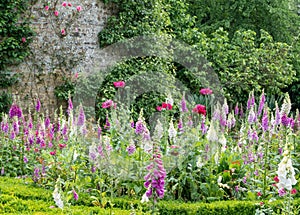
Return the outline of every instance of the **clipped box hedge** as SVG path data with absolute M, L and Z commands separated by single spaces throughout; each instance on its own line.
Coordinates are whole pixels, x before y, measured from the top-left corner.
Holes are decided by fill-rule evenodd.
M 4 177 L 0 177 L 0 214 L 64 214 L 110 214 L 110 208 L 90 207 L 92 205 L 90 197 L 86 194 L 80 194 L 80 197 L 76 204 L 68 207 L 63 211 L 57 208 L 49 208 L 56 203 L 53 202 L 52 191 L 37 187 L 21 179 L 16 179 Z M 205 203 L 201 202 L 197 203 L 185 203 L 177 201 L 165 201 L 163 200 L 158 202 L 157 207 L 161 215 L 177 214 L 180 215 L 222 215 L 226 214 L 235 215 L 254 215 L 256 210 L 259 206 L 259 201 L 218 201 L 211 203 Z M 141 204 L 139 200 L 124 198 L 114 198 L 113 201 L 114 208 L 112 210 L 115 215 L 129 214 L 132 207 L 139 210 L 135 214 L 143 214 L 150 211 L 147 204 Z M 273 202 L 264 201 L 264 205 L 271 207 L 279 215 L 285 203 L 281 200 L 278 200 Z M 296 209 L 300 210 L 300 199 L 294 199 L 293 203 Z

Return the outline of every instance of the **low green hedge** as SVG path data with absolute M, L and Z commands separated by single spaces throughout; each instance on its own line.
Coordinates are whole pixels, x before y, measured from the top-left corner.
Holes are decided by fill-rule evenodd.
M 75 205 L 68 207 L 63 211 L 57 208 L 49 208 L 56 203 L 53 202 L 52 191 L 37 187 L 25 180 L 4 177 L 0 177 L 0 213 L 11 214 L 110 214 L 110 209 L 108 208 L 104 209 L 99 207 L 90 207 L 92 200 L 87 194 L 80 194 L 81 201 L 77 201 Z M 182 215 L 187 215 L 191 214 L 196 215 L 222 215 L 226 214 L 235 215 L 254 215 L 257 208 L 260 207 L 258 201 L 218 201 L 211 203 L 205 203 L 201 202 L 197 203 L 187 203 L 172 201 L 158 201 L 157 208 L 161 215 L 175 214 Z M 146 212 L 150 210 L 147 204 L 141 204 L 139 200 L 124 198 L 113 198 L 113 209 L 114 214 L 129 214 L 132 207 L 140 211 Z M 279 200 L 271 202 L 265 201 L 264 203 L 266 207 L 270 207 L 278 214 L 280 214 L 285 202 Z M 294 209 L 300 210 L 300 199 L 293 199 Z M 142 214 L 142 212 L 138 212 L 135 214 Z

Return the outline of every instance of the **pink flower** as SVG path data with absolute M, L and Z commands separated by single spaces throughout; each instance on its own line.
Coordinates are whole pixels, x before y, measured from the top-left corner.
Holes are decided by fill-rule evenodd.
M 262 196 L 261 192 L 259 192 L 258 191 L 257 196 Z
M 264 204 L 264 202 L 260 202 L 260 206 L 263 206 Z
M 117 82 L 113 82 L 114 86 L 117 88 L 124 88 L 125 86 L 125 82 L 123 81 L 119 81 Z
M 296 194 L 297 192 L 297 190 L 295 188 L 291 190 L 291 194 Z
M 279 179 L 278 176 L 276 176 L 272 179 L 277 183 L 279 183 Z
M 51 150 L 50 155 L 54 156 L 56 153 L 55 149 L 54 151 L 52 151 Z
M 25 43 L 26 42 L 26 38 L 24 37 L 22 37 L 22 42 Z
M 194 107 L 192 111 L 196 113 L 201 114 L 205 116 L 206 114 L 206 107 L 204 105 L 198 104 L 195 106 L 195 109 Z
M 68 5 L 70 7 L 73 5 L 69 2 Z
M 59 14 L 58 10 L 57 12 L 56 10 L 54 13 L 55 16 L 58 16 Z
M 81 6 L 77 6 L 76 8 L 79 13 L 82 9 L 82 7 Z
M 161 109 L 172 110 L 172 105 L 168 103 L 163 102 L 161 107 L 163 108 Z
M 49 10 L 49 6 L 47 6 L 49 5 L 45 6 L 45 10 L 48 11 Z
M 66 33 L 65 29 L 62 29 L 61 32 L 62 35 L 65 35 Z
M 75 73 L 74 77 L 77 79 L 78 77 L 78 73 Z
M 102 108 L 106 108 L 104 109 L 109 108 L 113 105 L 113 101 L 112 100 L 108 100 L 102 103 Z
M 62 5 L 64 7 L 68 6 L 67 5 L 67 2 L 63 2 Z
M 200 94 L 205 95 L 209 95 L 213 93 L 213 91 L 209 88 L 202 88 L 201 90 L 200 88 L 200 92 L 199 90 Z
M 66 147 L 66 144 L 59 144 L 59 148 L 62 149 Z
M 161 106 L 157 106 L 156 109 L 156 110 L 160 112 L 161 110 L 162 112 L 162 107 Z

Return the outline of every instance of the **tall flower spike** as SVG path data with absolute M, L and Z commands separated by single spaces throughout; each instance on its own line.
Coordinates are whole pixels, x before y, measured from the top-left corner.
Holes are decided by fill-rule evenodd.
M 169 124 L 169 127 L 168 131 L 170 140 L 173 140 L 173 142 L 176 142 L 176 138 L 177 132 L 174 127 L 173 121 L 172 117 Z
M 39 112 L 40 112 L 41 104 L 39 99 L 37 99 L 36 107 L 36 111 Z
M 268 112 L 268 111 L 267 107 L 266 109 L 265 107 L 262 119 L 262 128 L 265 133 L 269 128 Z
M 264 107 L 266 98 L 265 97 L 264 91 L 263 89 L 261 96 L 259 105 L 257 115 L 260 116 Z
M 80 127 L 84 125 L 85 123 L 85 116 L 84 111 L 82 105 L 80 105 L 79 113 L 77 122 L 77 126 L 81 126 Z
M 284 113 L 288 116 L 290 112 L 291 108 L 291 101 L 288 93 L 286 93 L 285 96 L 284 101 L 281 108 L 280 114 L 282 117 Z
M 184 97 L 184 94 L 181 101 L 181 111 L 184 112 L 188 112 L 187 106 L 186 105 L 186 101 Z

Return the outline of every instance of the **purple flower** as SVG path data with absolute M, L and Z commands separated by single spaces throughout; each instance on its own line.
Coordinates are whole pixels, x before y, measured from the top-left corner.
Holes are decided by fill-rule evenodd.
M 68 115 L 70 115 L 72 110 L 73 110 L 73 106 L 71 98 L 69 98 L 68 101 L 68 107 L 67 111 Z
M 254 175 L 258 176 L 259 174 L 258 170 L 255 170 L 254 173 Z
M 144 126 L 142 121 L 140 120 L 139 119 L 136 123 L 136 127 L 135 132 L 137 134 L 142 134 L 144 131 L 145 130 L 145 126 Z
M 260 101 L 257 115 L 260 116 L 264 107 L 265 101 L 266 100 L 265 95 L 263 90 Z
M 282 147 L 281 149 L 280 147 L 278 150 L 279 155 L 281 155 L 283 151 Z
M 206 134 L 208 129 L 207 128 L 206 123 L 205 125 L 205 120 L 202 120 L 201 125 L 202 136 L 203 135 L 205 135 Z
M 235 107 L 234 114 L 237 115 L 239 114 L 239 111 L 238 102 Z
M 82 106 L 80 106 L 79 114 L 77 124 L 77 126 L 83 126 L 85 123 L 85 116 L 84 111 Z
M 77 201 L 79 197 L 75 190 L 73 188 L 73 196 L 76 201 Z
M 97 132 L 97 136 L 99 140 L 101 139 L 101 135 L 102 131 L 101 127 L 99 125 Z
M 275 117 L 275 125 L 279 125 L 281 122 L 280 112 L 277 104 L 276 103 Z
M 188 112 L 187 105 L 186 107 L 186 102 L 184 97 L 183 95 L 181 102 L 181 111 L 184 112 Z
M 94 166 L 91 167 L 91 172 L 94 173 L 95 173 L 96 169 L 96 167 Z
M 37 99 L 37 103 L 35 108 L 38 113 L 40 110 L 41 104 L 39 99 Z
M 133 120 L 131 123 L 131 128 L 135 128 L 135 124 Z
M 285 189 L 283 188 L 282 188 L 278 190 L 278 193 L 280 197 L 284 196 L 286 193 Z
M 235 191 L 238 192 L 239 192 L 239 187 L 237 186 L 235 186 Z
M 50 124 L 50 118 L 48 116 L 45 120 L 45 128 L 48 128 Z
M 10 138 L 12 140 L 16 139 L 15 138 L 15 132 L 13 131 L 11 131 Z
M 285 127 L 289 126 L 290 122 L 290 119 L 286 116 L 285 112 L 281 118 L 281 121 L 282 125 L 287 126 Z
M 262 120 L 262 128 L 265 133 L 267 131 L 269 127 L 268 122 L 269 124 L 268 119 L 268 117 L 267 110 L 265 109 Z
M 1 128 L 4 133 L 8 133 L 9 129 L 9 124 L 6 122 L 7 123 L 1 122 Z
M 9 111 L 9 117 L 12 118 L 15 116 L 18 116 L 16 117 L 21 118 L 23 116 L 22 111 L 22 109 L 17 105 L 16 104 L 12 104 L 12 105 Z
M 128 155 L 130 155 L 134 153 L 136 149 L 136 148 L 134 144 L 130 144 L 126 149 L 128 153 Z
M 66 124 L 65 124 L 62 130 L 62 135 L 66 135 L 68 131 L 68 128 Z
M 106 118 L 106 122 L 104 126 L 104 129 L 109 130 L 110 128 L 110 123 L 107 115 Z
M 4 175 L 5 174 L 4 167 L 2 167 L 1 170 L 1 175 Z
M 24 163 L 27 163 L 28 161 L 27 157 L 25 155 L 23 158 Z
M 159 150 L 157 147 L 154 151 L 152 163 L 145 168 L 150 172 L 144 177 L 145 181 L 144 185 L 147 190 L 145 194 L 149 198 L 153 196 L 154 200 L 156 197 L 161 198 L 165 197 L 164 196 L 164 192 L 165 192 L 164 188 L 166 173 L 165 169 L 164 169 L 160 153 L 159 155 Z M 150 186 L 151 183 L 151 188 Z
M 19 133 L 19 126 L 18 122 L 14 121 L 13 124 L 13 129 L 15 134 L 18 135 Z
M 182 132 L 180 133 L 184 132 L 182 120 L 180 117 L 178 124 L 178 128 L 179 132 Z
M 247 178 L 248 177 L 244 176 L 243 181 L 244 184 L 248 183 L 247 182 Z

